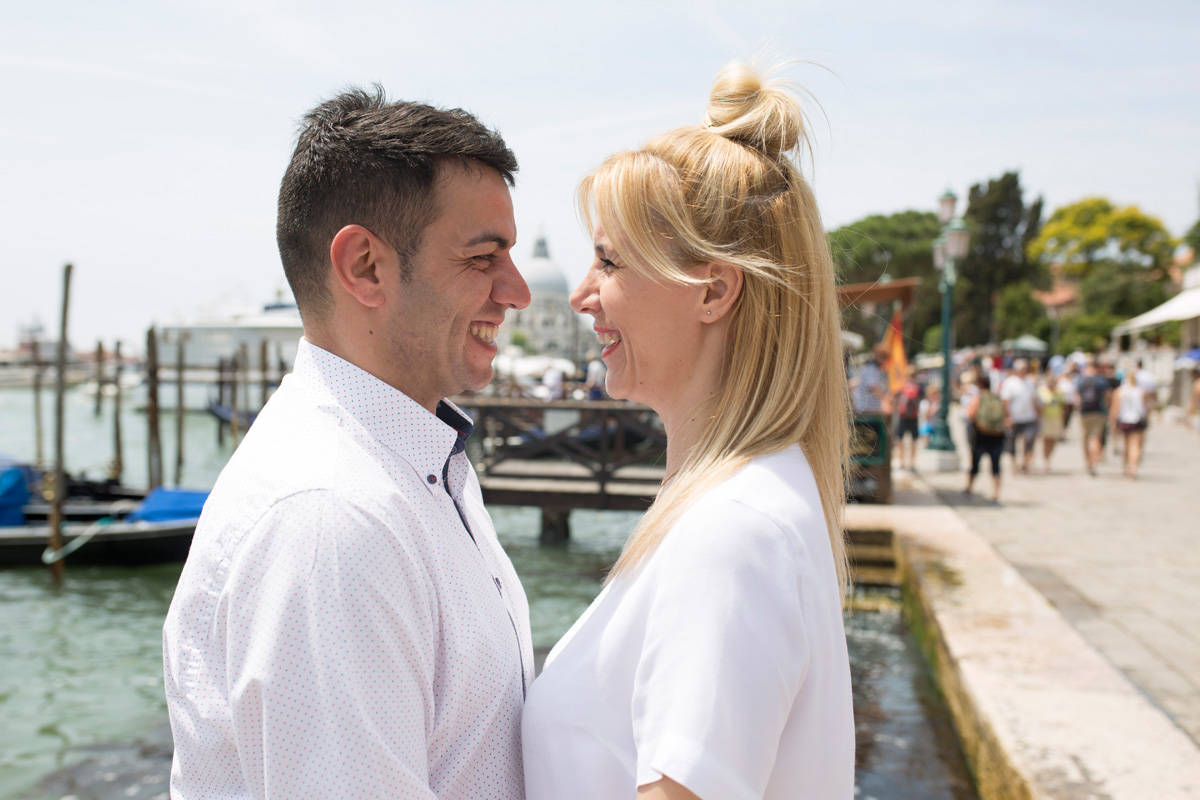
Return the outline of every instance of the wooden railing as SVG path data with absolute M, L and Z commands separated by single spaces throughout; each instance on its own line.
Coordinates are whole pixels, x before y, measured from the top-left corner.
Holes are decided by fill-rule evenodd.
M 664 474 L 666 435 L 655 412 L 643 405 L 618 401 L 550 401 L 472 395 L 455 397 L 453 401 L 473 416 L 476 431 L 467 444 L 477 471 L 486 503 L 539 506 L 543 513 L 543 539 L 552 540 L 566 538 L 566 516 L 572 508 L 644 510 L 654 500 Z

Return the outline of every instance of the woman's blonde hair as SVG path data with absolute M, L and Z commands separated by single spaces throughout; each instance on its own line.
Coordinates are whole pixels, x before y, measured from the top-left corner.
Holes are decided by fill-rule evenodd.
M 708 402 L 706 426 L 678 472 L 632 532 L 609 578 L 632 572 L 657 547 L 671 525 L 695 498 L 754 458 L 799 444 L 811 465 L 819 491 L 841 588 L 849 584 L 842 522 L 849 458 L 850 418 L 833 263 L 815 200 L 797 165 L 800 149 L 806 145 L 806 119 L 795 92 L 784 82 L 770 79 L 746 64 L 734 63 L 723 69 L 714 82 L 704 123 L 659 135 L 639 150 L 615 154 L 582 181 L 578 193 L 579 208 L 589 229 L 602 224 L 628 266 L 658 281 L 701 285 L 692 268 L 705 263 L 727 263 L 743 270 L 743 286 L 731 314 L 721 383 Z

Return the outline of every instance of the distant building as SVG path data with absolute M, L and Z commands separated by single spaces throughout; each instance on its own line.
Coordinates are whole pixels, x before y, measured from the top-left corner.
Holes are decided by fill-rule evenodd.
M 546 237 L 537 238 L 531 258 L 517 264 L 530 289 L 531 301 L 526 309 L 509 312 L 502 330 L 509 329 L 507 341 L 511 342 L 513 335 L 519 331 L 523 338 L 528 353 L 568 358 L 578 365 L 583 361 L 587 350 L 595 347 L 595 336 L 589 321 L 571 309 L 569 303 L 571 289 L 562 271 L 550 258 Z
M 229 308 L 172 320 L 160 321 L 158 325 L 158 356 L 162 364 L 174 364 L 181 339 L 184 346 L 184 357 L 187 365 L 197 367 L 215 367 L 219 359 L 231 359 L 244 348 L 251 365 L 260 367 L 261 349 L 265 341 L 268 349 L 268 360 L 272 368 L 281 363 L 289 366 L 294 363 L 299 340 L 303 334 L 301 319 L 295 303 L 281 296 L 274 302 L 255 307 Z

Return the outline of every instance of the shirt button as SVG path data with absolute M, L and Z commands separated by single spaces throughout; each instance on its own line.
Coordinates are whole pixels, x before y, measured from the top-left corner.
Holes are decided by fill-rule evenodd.
M 437 477 L 433 474 L 428 474 L 427 479 L 428 483 L 432 485 L 437 483 Z

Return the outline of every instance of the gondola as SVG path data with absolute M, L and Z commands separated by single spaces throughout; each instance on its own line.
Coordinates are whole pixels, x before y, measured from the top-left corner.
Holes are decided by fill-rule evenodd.
M 233 409 L 230 405 L 213 400 L 209 405 L 209 411 L 221 421 L 227 424 L 231 423 L 234 417 L 234 413 Z M 239 424 L 243 430 L 248 429 L 257 418 L 258 412 L 243 411 L 237 411 L 237 416 Z
M 92 530 L 93 534 L 82 547 L 66 556 L 67 564 L 131 566 L 180 562 L 186 559 L 198 518 L 181 520 L 161 521 L 118 521 L 102 526 L 97 522 L 88 523 L 78 522 L 65 524 L 62 529 L 63 544 L 69 547 L 72 542 Z M 35 525 L 0 527 L 0 567 L 43 565 L 43 555 L 47 549 L 49 525 Z
M 83 496 L 68 497 L 64 505 L 64 522 L 60 530 L 64 547 L 56 558 L 68 558 L 71 563 L 131 566 L 182 561 L 186 558 L 195 527 L 208 492 L 158 488 L 148 494 L 124 489 L 114 484 L 106 492 L 93 485 Z M 33 566 L 55 560 L 56 555 L 48 551 L 50 525 L 48 503 L 30 503 L 28 483 L 35 475 L 26 465 L 0 465 L 0 566 Z

